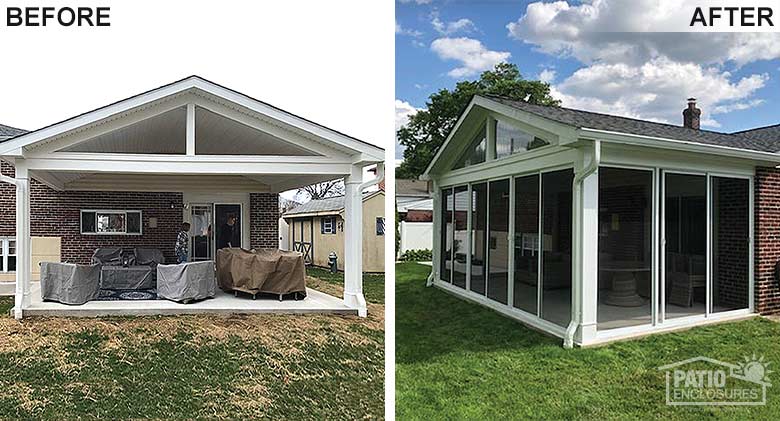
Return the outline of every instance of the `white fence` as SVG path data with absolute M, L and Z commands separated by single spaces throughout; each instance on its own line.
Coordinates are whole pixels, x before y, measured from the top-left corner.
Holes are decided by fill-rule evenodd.
M 432 250 L 433 238 L 433 222 L 410 222 L 400 221 L 400 254 L 408 250 L 425 249 Z

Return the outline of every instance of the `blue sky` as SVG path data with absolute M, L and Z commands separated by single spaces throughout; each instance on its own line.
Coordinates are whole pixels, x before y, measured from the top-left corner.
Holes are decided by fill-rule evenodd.
M 478 78 L 480 72 L 503 60 L 516 64 L 526 79 L 543 79 L 551 83 L 554 95 L 563 101 L 564 106 L 676 124 L 680 124 L 686 97 L 696 96 L 703 111 L 703 128 L 726 132 L 780 123 L 780 34 L 749 34 L 640 33 L 668 10 L 679 8 L 680 0 L 597 0 L 560 2 L 499 0 L 481 1 L 397 0 L 396 5 L 396 127 L 416 108 L 424 108 L 427 96 L 441 88 L 452 88 L 458 80 Z M 604 28 L 612 28 L 615 32 L 603 32 Z

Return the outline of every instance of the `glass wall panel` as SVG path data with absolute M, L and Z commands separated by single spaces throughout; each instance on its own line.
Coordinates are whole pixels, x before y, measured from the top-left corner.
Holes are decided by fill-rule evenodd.
M 705 314 L 706 298 L 706 253 L 707 231 L 706 198 L 707 192 L 706 177 L 702 175 L 693 175 L 666 173 L 664 189 L 665 257 L 665 319 Z
M 489 224 L 488 253 L 488 297 L 496 301 L 506 304 L 508 291 L 509 251 L 509 179 L 505 180 L 493 181 L 489 183 L 489 192 L 490 202 L 488 226 Z
M 453 200 L 452 189 L 443 189 L 441 192 L 441 207 L 442 211 L 441 218 L 440 275 L 442 280 L 448 282 L 452 282 L 451 276 L 452 260 L 452 251 L 453 229 L 452 219 L 453 217 Z
M 537 314 L 538 290 L 539 216 L 539 175 L 515 178 L 515 234 L 514 275 L 513 303 L 515 307 L 523 310 L 532 314 Z
M 479 294 L 485 295 L 485 266 L 487 250 L 487 206 L 488 200 L 487 183 L 472 184 L 472 196 L 469 203 L 472 208 L 472 223 L 471 256 L 470 260 L 471 268 L 471 272 L 470 289 Z
M 541 318 L 565 327 L 570 320 L 571 310 L 572 260 L 572 187 L 574 174 L 572 169 L 542 174 L 542 283 L 542 299 Z
M 599 330 L 651 323 L 652 276 L 652 205 L 653 175 L 652 171 L 601 167 L 598 174 L 599 180 L 598 303 L 597 314 Z
M 486 158 L 486 149 L 487 145 L 486 134 L 486 127 L 484 124 L 477 133 L 467 149 L 463 153 L 454 166 L 453 169 L 457 169 L 485 162 Z
M 467 227 L 468 217 L 468 186 L 461 186 L 454 189 L 454 204 L 455 208 L 454 217 L 454 253 L 455 255 L 453 265 L 453 285 L 466 289 L 466 276 L 468 233 Z
M 547 141 L 521 130 L 510 124 L 501 120 L 496 120 L 496 157 L 501 158 L 516 153 L 532 150 L 542 146 L 549 145 Z
M 711 244 L 712 262 L 711 311 L 713 313 L 738 309 L 747 309 L 749 305 L 749 180 L 718 177 L 711 177 L 712 246 Z

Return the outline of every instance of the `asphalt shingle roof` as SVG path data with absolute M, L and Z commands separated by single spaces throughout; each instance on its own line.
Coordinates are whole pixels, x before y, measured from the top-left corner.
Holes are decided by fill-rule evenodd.
M 17 136 L 26 133 L 28 131 L 0 124 L 0 142 L 1 142 L 9 138 Z
M 412 196 L 425 198 L 430 196 L 428 192 L 427 182 L 419 180 L 407 179 L 396 179 L 396 196 Z
M 679 126 L 585 111 L 561 107 L 543 106 L 491 95 L 485 97 L 508 106 L 561 123 L 580 128 L 586 128 L 678 140 L 710 145 L 723 146 L 763 152 L 780 152 L 780 130 L 773 132 L 767 131 L 762 137 L 746 135 L 745 132 L 732 134 L 716 132 L 707 130 L 697 130 Z
M 345 201 L 344 196 L 337 196 L 318 200 L 312 200 L 306 203 L 302 204 L 287 212 L 282 216 L 288 216 L 300 214 L 320 213 L 327 212 L 338 212 L 345 208 Z M 370 195 L 376 193 L 374 190 L 370 192 L 363 192 L 363 200 Z

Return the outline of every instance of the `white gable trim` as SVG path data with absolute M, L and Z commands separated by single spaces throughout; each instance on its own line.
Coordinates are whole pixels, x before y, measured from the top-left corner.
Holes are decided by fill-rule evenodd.
M 384 161 L 384 150 L 322 126 L 259 101 L 196 76 L 192 76 L 174 83 L 152 90 L 101 108 L 17 137 L 0 144 L 0 155 L 24 157 L 24 150 L 40 142 L 45 141 L 103 120 L 109 119 L 113 116 L 141 108 L 157 101 L 189 91 L 196 92 L 201 91 L 265 116 L 291 127 L 310 134 L 325 144 L 331 143 L 335 149 L 345 149 L 355 154 L 359 154 L 377 162 Z

